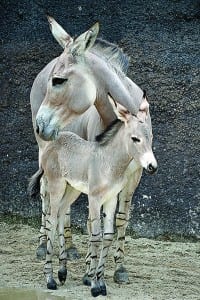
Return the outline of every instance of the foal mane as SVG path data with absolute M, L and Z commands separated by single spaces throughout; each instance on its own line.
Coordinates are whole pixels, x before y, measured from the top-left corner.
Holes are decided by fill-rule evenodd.
M 99 144 L 103 146 L 108 144 L 108 143 L 116 134 L 119 130 L 123 124 L 123 122 L 119 119 L 115 119 L 115 120 L 111 122 L 103 132 L 95 137 L 95 139 Z
M 115 44 L 109 42 L 105 40 L 98 38 L 95 43 L 91 49 L 91 51 L 98 55 L 102 58 L 114 68 L 117 73 L 120 72 L 124 72 L 122 73 L 126 74 L 129 66 L 129 57 L 124 53 L 122 49 L 121 49 Z

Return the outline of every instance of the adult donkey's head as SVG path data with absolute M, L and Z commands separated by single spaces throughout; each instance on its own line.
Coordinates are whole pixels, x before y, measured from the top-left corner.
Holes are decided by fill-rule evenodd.
M 85 63 L 84 56 L 85 52 L 92 47 L 97 37 L 99 30 L 99 24 L 97 23 L 92 26 L 89 30 L 82 34 L 74 40 L 72 38 L 52 17 L 48 17 L 49 24 L 53 35 L 58 42 L 64 49 L 63 53 L 58 57 L 54 67 L 49 77 L 48 81 L 46 94 L 36 116 L 36 131 L 43 140 L 51 140 L 55 138 L 60 128 L 62 128 L 68 124 L 76 115 L 79 115 L 86 111 L 90 106 L 94 104 L 96 97 L 96 89 L 94 81 L 90 71 Z

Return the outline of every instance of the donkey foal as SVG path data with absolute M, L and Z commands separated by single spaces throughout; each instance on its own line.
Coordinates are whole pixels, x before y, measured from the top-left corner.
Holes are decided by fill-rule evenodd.
M 89 221 L 90 245 L 89 254 L 90 262 L 87 274 L 91 281 L 91 293 L 93 296 L 106 295 L 106 287 L 104 281 L 104 268 L 109 248 L 112 242 L 114 232 L 113 227 L 114 215 L 116 208 L 118 194 L 123 188 L 127 182 L 127 177 L 123 175 L 128 172 L 130 162 L 133 161 L 134 165 L 136 171 L 144 168 L 151 174 L 155 172 L 157 168 L 157 163 L 152 151 L 152 136 L 151 129 L 142 121 L 128 112 L 125 108 L 115 102 L 114 109 L 118 117 L 104 132 L 96 138 L 96 142 L 91 142 L 84 140 L 75 134 L 70 132 L 61 132 L 57 140 L 47 145 L 41 157 L 41 164 L 44 171 L 44 176 L 48 183 L 48 189 L 50 197 L 50 214 L 47 218 L 47 253 L 44 271 L 47 281 L 47 287 L 51 289 L 56 288 L 56 283 L 53 277 L 52 261 L 53 249 L 53 245 L 56 229 L 58 226 L 60 245 L 60 262 L 59 279 L 63 284 L 67 275 L 64 236 L 64 221 L 65 213 L 72 203 L 78 196 L 82 192 L 88 194 L 89 206 Z M 100 211 L 103 204 L 104 219 L 103 242 L 101 235 L 101 230 Z M 99 248 L 102 241 L 102 246 L 99 256 Z

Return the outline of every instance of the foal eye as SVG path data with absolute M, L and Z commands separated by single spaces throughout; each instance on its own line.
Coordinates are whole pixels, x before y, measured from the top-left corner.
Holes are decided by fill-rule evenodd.
M 67 81 L 69 79 L 65 78 L 54 77 L 53 79 L 52 77 L 52 84 L 53 86 L 60 85 Z
M 139 143 L 140 141 L 140 139 L 136 137 L 132 137 L 133 142 L 135 143 Z

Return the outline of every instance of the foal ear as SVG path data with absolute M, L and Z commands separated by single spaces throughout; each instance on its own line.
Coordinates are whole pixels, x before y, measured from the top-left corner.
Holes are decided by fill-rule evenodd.
M 125 107 L 114 100 L 111 96 L 111 95 L 108 94 L 108 98 L 118 119 L 119 119 L 125 123 L 127 123 L 129 120 L 131 116 L 131 114 Z
M 97 21 L 90 29 L 76 38 L 72 46 L 71 47 L 71 52 L 74 56 L 78 55 L 79 56 L 83 55 L 85 51 L 90 49 L 94 44 L 96 39 L 99 32 L 99 24 Z
M 51 31 L 54 37 L 61 46 L 63 48 L 64 48 L 70 45 L 73 41 L 72 37 L 57 23 L 53 17 L 49 16 L 47 16 L 48 21 L 50 26 Z
M 141 103 L 140 106 L 139 110 L 137 114 L 137 118 L 141 120 L 143 122 L 145 122 L 146 119 L 149 111 L 149 104 L 146 97 L 144 98 L 143 98 Z

